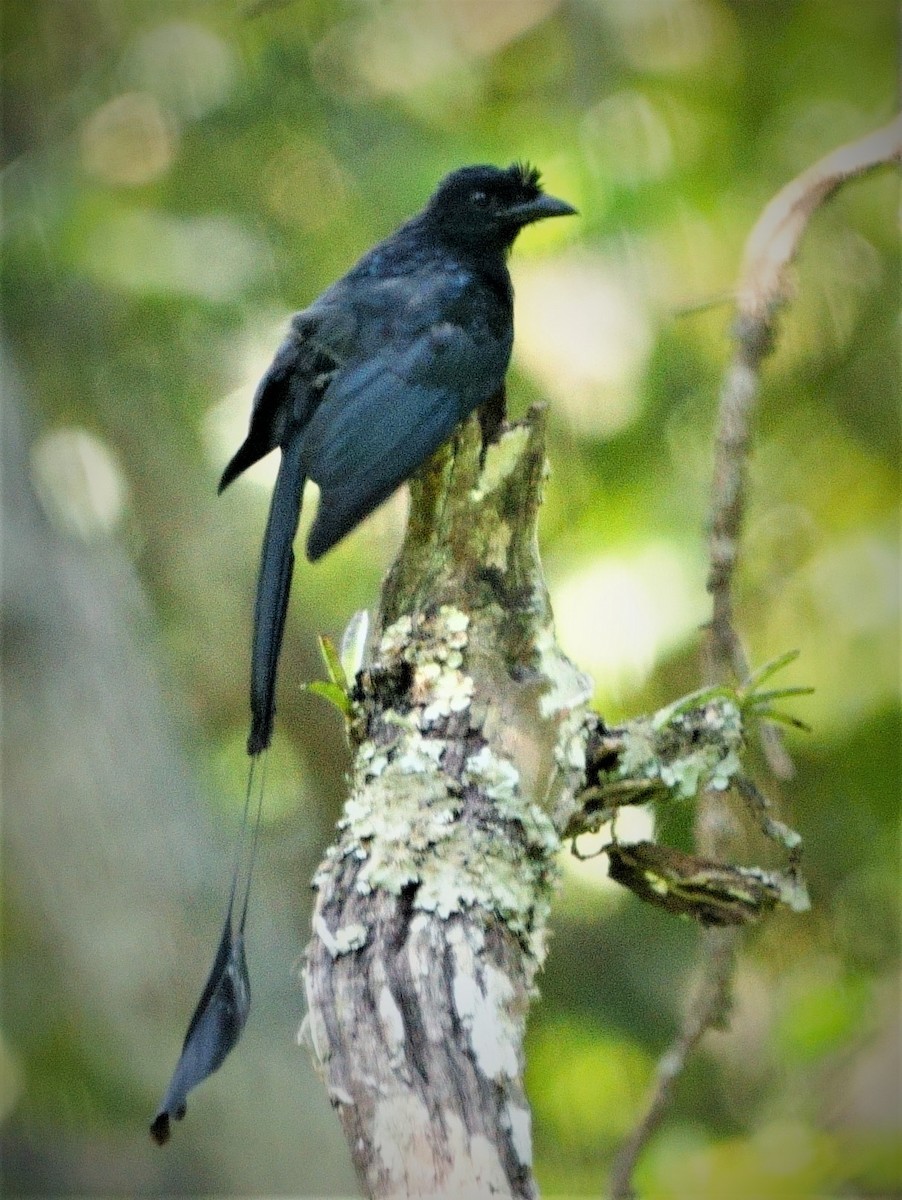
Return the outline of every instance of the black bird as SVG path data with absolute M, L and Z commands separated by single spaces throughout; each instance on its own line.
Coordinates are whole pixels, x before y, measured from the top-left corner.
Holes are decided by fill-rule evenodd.
M 484 437 L 503 417 L 504 380 L 513 341 L 513 294 L 505 258 L 521 228 L 539 219 L 575 213 L 571 206 L 542 192 L 538 171 L 517 163 L 504 170 L 489 166 L 468 166 L 445 177 L 423 211 L 378 245 L 308 308 L 294 316 L 288 335 L 255 393 L 248 436 L 223 473 L 219 490 L 278 445 L 283 453 L 264 539 L 255 610 L 251 678 L 252 723 L 247 747 L 252 759 L 242 829 L 224 924 L 211 971 L 188 1028 L 179 1060 L 150 1132 L 161 1145 L 170 1138 L 171 1122 L 184 1117 L 188 1093 L 220 1067 L 241 1036 L 250 1010 L 250 989 L 244 937 L 262 799 L 262 780 L 239 920 L 233 920 L 256 759 L 272 739 L 276 672 L 294 563 L 293 546 L 306 478 L 320 485 L 320 505 L 306 545 L 309 559 L 318 559 L 412 475 L 470 413 L 482 405 Z
M 266 749 L 272 737 L 275 683 L 294 562 L 293 548 L 305 479 L 318 483 L 321 501 L 307 541 L 307 557 L 314 562 L 406 481 L 472 411 L 501 397 L 513 339 L 513 291 L 505 259 L 520 229 L 536 220 L 575 213 L 574 207 L 543 192 L 538 171 L 522 163 L 501 169 L 483 164 L 461 168 L 444 178 L 423 210 L 373 249 L 311 305 L 293 317 L 290 329 L 254 396 L 249 434 L 221 476 L 220 492 L 248 467 L 278 446 L 282 455 L 264 539 L 255 608 L 252 658 L 250 756 Z

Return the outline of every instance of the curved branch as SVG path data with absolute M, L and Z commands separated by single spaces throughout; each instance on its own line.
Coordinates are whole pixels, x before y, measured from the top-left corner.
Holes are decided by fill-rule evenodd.
M 778 311 L 790 296 L 789 273 L 811 216 L 845 182 L 880 166 L 902 162 L 902 115 L 878 131 L 833 151 L 785 186 L 767 205 L 747 238 L 737 291 L 736 346 L 721 389 L 716 435 L 709 528 L 710 571 L 707 586 L 713 602 L 708 649 L 708 683 L 717 683 L 736 678 L 744 682 L 749 671 L 733 622 L 732 581 L 738 556 L 746 493 L 745 469 L 749 454 L 750 426 L 760 388 L 760 365 L 772 347 Z M 778 774 L 786 774 L 787 764 L 771 753 L 771 764 Z
M 902 116 L 898 116 L 886 125 L 866 136 L 832 151 L 786 185 L 766 206 L 747 238 L 737 290 L 737 311 L 740 320 L 772 324 L 776 309 L 789 298 L 788 269 L 794 260 L 811 217 L 843 184 L 878 167 L 902 162 Z M 749 341 L 740 331 L 738 341 Z
M 715 446 L 709 530 L 710 569 L 707 586 L 713 602 L 706 648 L 706 680 L 711 685 L 748 679 L 748 664 L 734 624 L 732 588 L 745 509 L 747 463 L 750 449 L 751 424 L 760 387 L 761 363 L 772 348 L 778 311 L 790 296 L 789 271 L 811 217 L 842 184 L 880 166 L 902 162 L 902 116 L 877 131 L 831 152 L 784 187 L 765 208 L 747 239 L 737 292 L 737 316 L 734 329 L 735 349 L 721 388 Z M 666 1114 L 677 1079 L 707 1030 L 723 1022 L 729 1010 L 733 971 L 740 935 L 737 927 L 704 930 L 698 984 L 677 1039 L 661 1058 L 645 1114 L 614 1160 L 610 1183 L 612 1200 L 627 1200 L 634 1195 L 631 1181 L 637 1161 Z M 718 861 L 724 857 L 732 826 L 722 792 L 708 787 L 699 799 L 694 839 L 700 853 Z M 762 727 L 762 745 L 771 768 L 778 777 L 788 777 L 793 767 L 773 726 Z

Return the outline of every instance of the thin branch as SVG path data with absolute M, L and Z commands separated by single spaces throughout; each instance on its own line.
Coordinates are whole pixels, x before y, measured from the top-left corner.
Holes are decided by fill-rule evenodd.
M 685 1015 L 682 1029 L 676 1040 L 659 1059 L 648 1105 L 643 1117 L 615 1156 L 610 1178 L 610 1193 L 613 1200 L 629 1200 L 635 1195 L 632 1184 L 633 1173 L 640 1155 L 660 1126 L 670 1106 L 675 1086 L 690 1057 L 707 1031 L 726 1019 L 728 1007 L 727 999 L 734 966 L 737 941 L 737 931 L 731 927 L 710 929 L 705 932 L 707 952 L 706 969 L 699 979 Z
M 744 683 L 748 674 L 747 661 L 733 623 L 732 586 L 744 513 L 751 423 L 760 388 L 760 365 L 773 346 L 777 314 L 790 295 L 790 269 L 812 214 L 845 182 L 880 166 L 902 161 L 902 116 L 863 139 L 836 149 L 783 188 L 767 205 L 747 239 L 737 291 L 736 346 L 721 389 L 715 446 L 709 536 L 710 571 L 707 586 L 712 599 L 712 618 L 709 631 L 707 681 L 713 683 L 736 679 Z M 788 760 L 770 752 L 770 765 L 779 777 L 789 773 Z
M 732 584 L 738 559 L 746 496 L 746 473 L 754 411 L 760 388 L 761 363 L 773 346 L 778 312 L 790 297 L 790 269 L 811 217 L 842 184 L 879 166 L 902 162 L 902 116 L 888 125 L 827 155 L 783 188 L 765 208 L 747 239 L 737 292 L 737 317 L 734 330 L 735 348 L 721 389 L 715 446 L 709 538 L 710 569 L 707 587 L 713 602 L 706 649 L 706 681 L 711 684 L 748 680 L 748 663 L 734 624 Z M 632 1180 L 636 1163 L 667 1112 L 678 1077 L 707 1030 L 726 1019 L 739 936 L 738 928 L 708 929 L 702 935 L 702 961 L 697 990 L 677 1039 L 660 1060 L 646 1112 L 615 1158 L 610 1184 L 612 1200 L 627 1200 L 634 1195 Z M 698 852 L 719 860 L 731 838 L 731 821 L 722 792 L 708 788 L 697 808 L 695 839 Z M 793 767 L 773 726 L 762 725 L 762 743 L 770 767 L 779 778 L 790 775 Z
M 771 326 L 777 308 L 789 298 L 788 269 L 796 256 L 803 236 L 811 217 L 841 185 L 878 167 L 902 162 L 902 114 L 876 131 L 854 142 L 843 145 L 820 160 L 789 183 L 766 206 L 747 239 L 738 287 L 737 306 L 739 317 Z

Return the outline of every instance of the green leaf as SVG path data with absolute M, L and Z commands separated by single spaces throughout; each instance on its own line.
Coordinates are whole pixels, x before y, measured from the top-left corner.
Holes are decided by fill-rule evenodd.
M 812 727 L 807 723 L 798 718 L 786 713 L 776 710 L 767 709 L 756 713 L 759 718 L 765 720 L 786 725 L 808 733 L 812 733 Z
M 771 700 L 794 696 L 810 695 L 814 693 L 815 689 L 810 686 L 794 686 L 780 689 L 775 689 L 762 692 L 756 691 L 751 698 L 751 702 L 756 705 L 765 702 L 770 702 Z
M 346 692 L 337 682 L 315 681 L 302 685 L 302 690 L 310 692 L 323 698 L 333 705 L 346 717 L 350 717 L 352 713 L 352 705 Z
M 754 692 L 764 683 L 785 667 L 800 657 L 801 650 L 795 649 L 787 652 L 768 661 L 751 673 L 743 689 L 747 693 Z
M 320 635 L 318 640 L 321 653 L 330 681 L 346 695 L 349 691 L 348 680 L 341 662 L 339 653 L 332 638 L 327 635 Z

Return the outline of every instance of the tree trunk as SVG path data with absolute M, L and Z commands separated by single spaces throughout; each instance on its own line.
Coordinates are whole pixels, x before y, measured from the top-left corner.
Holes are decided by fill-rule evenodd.
M 536 545 L 536 523 L 545 471 L 544 410 L 535 409 L 483 452 L 478 419 L 471 418 L 413 481 L 408 536 L 383 588 L 381 606 L 355 686 L 349 730 L 354 756 L 350 793 L 338 834 L 315 879 L 318 896 L 305 974 L 308 1005 L 307 1038 L 345 1132 L 359 1176 L 370 1197 L 485 1196 L 533 1197 L 531 1118 L 523 1084 L 525 1018 L 545 952 L 550 901 L 557 877 L 556 854 L 584 779 L 590 681 L 558 649 Z

